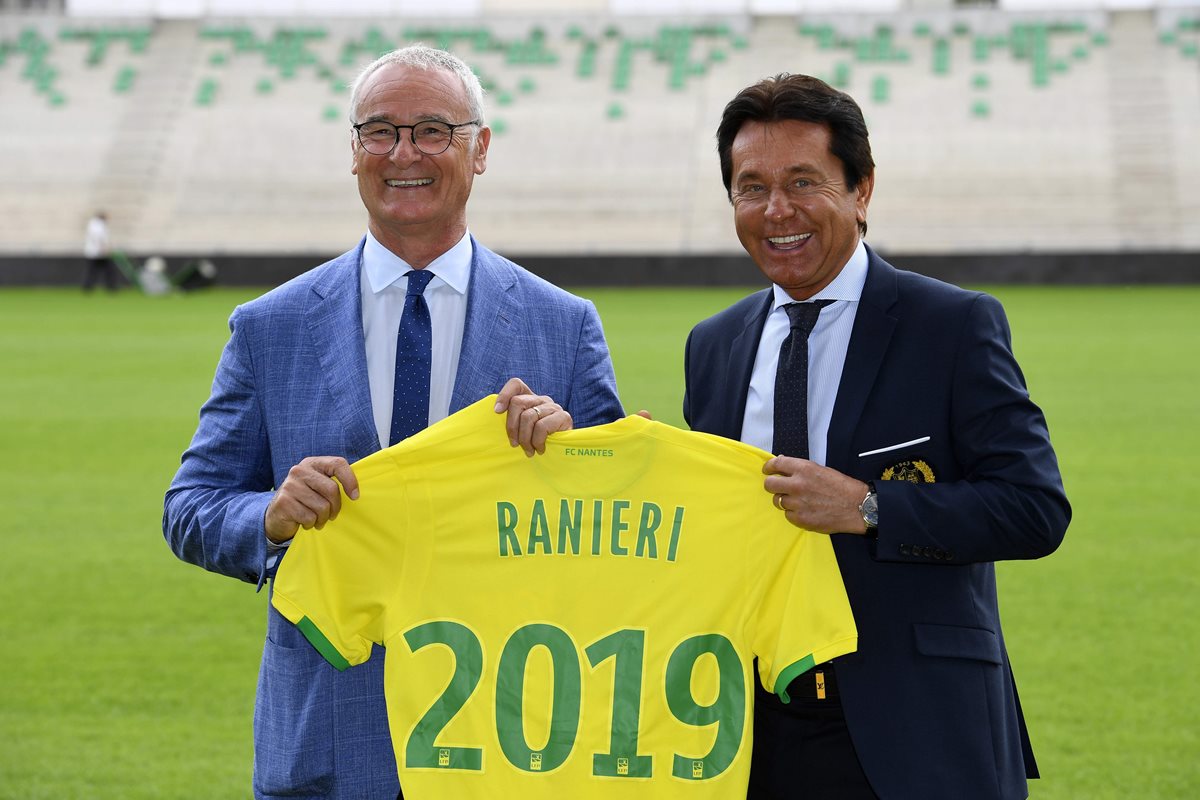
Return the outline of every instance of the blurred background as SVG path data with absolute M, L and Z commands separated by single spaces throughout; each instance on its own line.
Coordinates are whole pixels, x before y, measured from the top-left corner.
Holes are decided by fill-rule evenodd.
M 853 95 L 865 110 L 878 166 L 868 242 L 896 265 L 992 292 L 1003 301 L 1032 396 L 1046 411 L 1075 513 L 1064 547 L 1050 559 L 998 564 L 1006 637 L 1044 778 L 1030 787 L 1035 800 L 1181 800 L 1200 797 L 1200 682 L 1197 678 L 1200 529 L 1189 510 L 1200 476 L 1200 0 L 1011 0 L 967 3 L 931 0 L 0 0 L 0 642 L 0 800 L 146 800 L 249 797 L 255 684 L 262 647 L 266 594 L 176 561 L 159 534 L 163 492 L 193 431 L 236 305 L 358 243 L 367 222 L 350 169 L 349 82 L 379 53 L 416 40 L 455 51 L 481 75 L 493 137 L 486 173 L 475 181 L 468 221 L 481 242 L 597 303 L 626 407 L 681 426 L 683 342 L 692 326 L 765 281 L 736 242 L 713 137 L 722 106 L 743 86 L 780 71 L 814 73 Z M 84 228 L 95 211 L 105 210 L 121 269 L 142 291 L 82 293 Z
M 746 84 L 781 71 L 814 73 L 856 97 L 867 115 L 878 168 L 868 241 L 909 268 L 957 281 L 1048 282 L 1174 282 L 1195 280 L 1200 264 L 1200 3 L 1138 0 L 840 0 L 79 0 L 0 0 L 0 284 L 77 282 L 84 225 L 94 210 L 107 211 L 113 242 L 137 267 L 156 256 L 173 272 L 190 259 L 208 259 L 224 284 L 272 285 L 356 244 L 366 224 L 350 170 L 348 83 L 379 53 L 415 40 L 454 51 L 473 67 L 488 90 L 488 115 L 494 134 L 487 173 L 476 182 L 468 219 L 480 241 L 552 279 L 567 284 L 746 284 L 757 277 L 737 242 L 715 155 L 715 127 L 724 103 Z

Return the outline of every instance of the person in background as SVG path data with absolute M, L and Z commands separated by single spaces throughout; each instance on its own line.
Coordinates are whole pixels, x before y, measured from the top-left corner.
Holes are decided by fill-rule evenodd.
M 1056 551 L 1071 516 L 1043 413 L 1031 400 L 1012 350 L 1009 327 L 1000 303 L 988 296 L 894 268 L 864 243 L 875 174 L 867 128 L 855 100 L 810 76 L 782 74 L 747 87 L 726 105 L 717 133 L 720 164 L 740 242 L 772 285 L 695 326 L 686 343 L 684 415 L 691 428 L 747 442 L 777 454 L 765 467 L 765 498 L 798 527 L 830 534 L 859 632 L 859 651 L 817 666 L 791 684 L 789 704 L 761 690 L 757 697 L 749 798 L 1011 800 L 1027 797 L 1027 779 L 1038 775 L 1000 625 L 994 561 L 1039 558 Z
M 531 455 L 542 450 L 551 431 L 611 422 L 623 416 L 607 346 L 594 305 L 551 285 L 480 245 L 468 232 L 466 208 L 474 177 L 485 173 L 490 141 L 479 80 L 463 62 L 447 53 L 416 44 L 387 54 L 365 68 L 351 90 L 350 162 L 367 215 L 367 233 L 356 248 L 233 311 L 230 337 L 217 368 L 211 396 L 200 412 L 199 426 L 165 497 L 163 533 L 179 559 L 260 586 L 271 578 L 298 528 L 322 528 L 359 490 L 351 464 L 498 390 L 509 442 Z M 270 606 L 254 716 L 254 797 L 395 800 L 400 790 L 385 709 L 382 649 L 367 662 L 339 674 L 295 627 Z
M 118 288 L 116 268 L 112 260 L 110 239 L 106 212 L 97 210 L 86 224 L 83 253 L 87 263 L 83 287 L 84 292 L 91 292 L 99 278 L 103 278 L 107 290 L 115 292 Z

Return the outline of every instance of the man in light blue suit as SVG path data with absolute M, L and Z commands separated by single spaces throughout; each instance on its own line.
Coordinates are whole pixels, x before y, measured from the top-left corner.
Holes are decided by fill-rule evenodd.
M 405 340 L 406 294 L 418 271 L 432 273 L 422 296 L 428 310 L 428 424 L 498 390 L 511 442 L 533 456 L 551 431 L 610 422 L 622 416 L 608 350 L 594 306 L 541 280 L 479 244 L 467 231 L 466 206 L 474 176 L 485 170 L 490 131 L 484 124 L 480 82 L 460 60 L 443 52 L 416 45 L 385 55 L 364 70 L 352 90 L 352 166 L 369 219 L 367 235 L 356 248 L 235 310 L 209 401 L 201 409 L 198 429 L 166 496 L 163 525 L 166 539 L 180 559 L 259 586 L 274 573 L 298 527 L 319 528 L 339 513 L 342 487 L 352 501 L 358 494 L 352 463 L 396 441 L 392 406 L 403 402 Z M 254 797 L 396 799 L 400 790 L 385 711 L 382 650 L 361 666 L 338 674 L 290 623 L 268 606 L 268 625 L 255 712 Z

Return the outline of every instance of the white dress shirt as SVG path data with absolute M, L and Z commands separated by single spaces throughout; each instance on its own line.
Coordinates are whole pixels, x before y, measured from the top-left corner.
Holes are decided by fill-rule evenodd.
M 360 283 L 367 366 L 373 414 L 381 448 L 389 446 L 398 331 L 407 292 L 408 274 L 413 268 L 382 245 L 368 232 L 364 248 Z M 448 416 L 459 360 L 466 317 L 467 297 L 473 251 L 469 234 L 465 234 L 460 241 L 424 268 L 434 274 L 423 294 L 430 314 L 432 332 L 429 420 L 430 426 Z
M 854 321 L 867 275 L 868 258 L 861 238 L 850 259 L 833 281 L 809 300 L 828 299 L 836 301 L 823 308 L 809 337 L 808 422 L 809 459 L 822 465 L 826 463 L 828 432 Z M 773 285 L 774 299 L 761 335 L 751 377 L 742 427 L 741 441 L 771 452 L 773 440 L 774 389 L 780 347 L 790 331 L 790 320 L 783 306 L 796 301 L 777 285 Z

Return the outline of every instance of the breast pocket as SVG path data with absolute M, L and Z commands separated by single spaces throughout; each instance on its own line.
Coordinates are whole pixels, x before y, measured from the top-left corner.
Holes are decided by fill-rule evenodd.
M 868 451 L 858 455 L 859 475 L 864 476 L 863 480 L 901 480 L 919 484 L 934 483 L 939 480 L 938 466 L 927 436 L 925 440 L 918 443 L 906 443 L 899 447 L 884 447 L 881 451 Z

